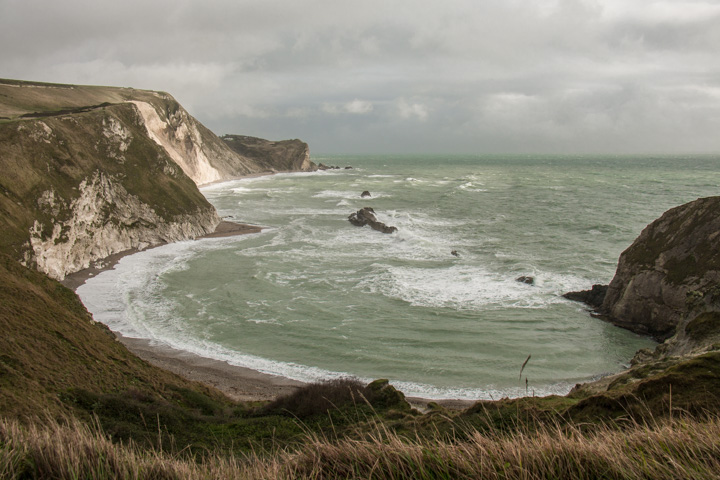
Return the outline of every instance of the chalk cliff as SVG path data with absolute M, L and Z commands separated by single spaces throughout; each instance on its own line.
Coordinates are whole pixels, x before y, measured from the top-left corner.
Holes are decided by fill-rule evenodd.
M 0 251 L 57 279 L 89 266 L 92 262 L 122 251 L 193 238 L 213 231 L 220 220 L 215 210 L 197 189 L 197 185 L 268 171 L 311 169 L 307 145 L 290 148 L 281 141 L 279 147 L 267 146 L 261 153 L 248 157 L 231 148 L 194 118 L 167 93 L 121 88 L 46 84 L 0 79 L 0 228 L 4 231 L 0 241 Z

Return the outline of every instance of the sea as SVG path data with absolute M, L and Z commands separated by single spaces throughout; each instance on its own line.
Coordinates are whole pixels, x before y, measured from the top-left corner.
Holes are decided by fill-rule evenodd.
M 561 294 L 611 282 L 619 256 L 647 225 L 671 207 L 720 192 L 720 156 L 423 155 L 327 156 L 313 157 L 313 161 L 342 168 L 306 173 L 288 173 L 229 181 L 200 189 L 225 220 L 263 226 L 262 233 L 168 244 L 125 257 L 112 269 L 99 274 L 77 290 L 94 317 L 119 333 L 272 374 L 310 382 L 351 376 L 367 382 L 384 377 L 407 395 L 436 399 L 493 399 L 531 395 L 566 394 L 574 385 L 623 370 L 638 349 L 655 347 L 653 341 L 593 317 L 583 305 L 564 299 Z M 398 229 L 393 235 L 350 224 L 347 216 L 365 206 L 373 208 L 379 220 Z M 532 276 L 533 285 L 516 280 Z

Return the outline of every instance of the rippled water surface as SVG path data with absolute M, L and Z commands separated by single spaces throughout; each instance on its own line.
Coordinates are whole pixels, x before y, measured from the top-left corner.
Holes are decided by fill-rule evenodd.
M 580 305 L 562 299 L 559 294 L 610 281 L 619 255 L 647 224 L 669 208 L 718 191 L 720 159 L 716 157 L 626 157 L 388 156 L 384 157 L 327 157 L 313 159 L 327 164 L 352 165 L 353 169 L 244 179 L 206 187 L 202 191 L 227 219 L 266 226 L 261 234 L 172 244 L 125 258 L 114 270 L 102 273 L 78 291 L 97 319 L 126 335 L 143 337 L 229 362 L 306 381 L 350 374 L 365 379 L 388 378 L 407 393 L 433 397 L 485 398 L 523 394 L 532 390 L 535 394 L 566 393 L 573 384 L 622 368 L 639 348 L 653 346 L 651 341 L 590 317 Z M 365 205 L 374 208 L 380 220 L 399 229 L 390 236 L 349 224 L 347 216 Z M 533 276 L 535 286 L 516 282 L 518 276 Z M 520 380 L 520 366 L 532 354 Z M 363 190 L 371 191 L 371 198 L 360 198 Z

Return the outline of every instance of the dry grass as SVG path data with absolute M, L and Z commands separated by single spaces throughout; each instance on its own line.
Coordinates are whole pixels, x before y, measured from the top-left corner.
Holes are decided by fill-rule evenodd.
M 277 452 L 236 457 L 225 455 L 208 456 L 201 462 L 181 454 L 171 455 L 161 449 L 144 450 L 132 445 L 113 444 L 95 427 L 89 427 L 74 421 L 63 424 L 50 421 L 41 426 L 23 426 L 13 420 L 0 420 L 0 478 L 116 479 L 283 478 L 331 479 L 339 478 L 416 479 L 430 478 L 545 479 L 569 478 L 578 479 L 634 479 L 639 478 L 720 479 L 720 417 L 704 421 L 677 419 L 653 425 L 634 425 L 624 428 L 600 428 L 589 434 L 576 427 L 547 428 L 540 432 L 505 434 L 474 434 L 465 441 L 414 439 L 405 439 L 379 426 L 371 437 L 363 440 L 348 439 L 333 441 L 313 435 L 296 451 L 282 450 Z

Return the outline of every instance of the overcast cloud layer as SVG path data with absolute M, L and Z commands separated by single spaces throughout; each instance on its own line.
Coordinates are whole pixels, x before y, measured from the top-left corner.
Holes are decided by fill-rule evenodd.
M 449 0 L 445 2 L 424 0 L 220 0 L 216 1 L 164 0 L 83 1 L 79 0 L 0 0 L 0 77 L 53 82 L 126 86 L 167 91 L 216 134 L 239 133 L 272 139 L 303 138 L 315 153 L 447 153 L 720 152 L 720 0 L 674 1 L 628 0 Z

